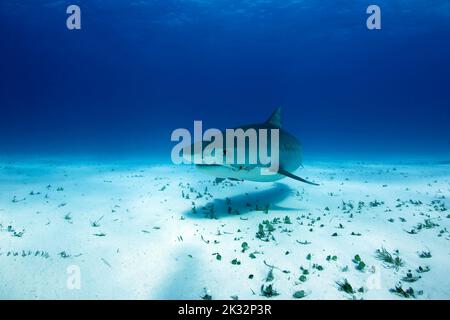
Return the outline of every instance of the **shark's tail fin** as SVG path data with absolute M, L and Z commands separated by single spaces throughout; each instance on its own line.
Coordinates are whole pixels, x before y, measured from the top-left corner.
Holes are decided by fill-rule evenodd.
M 281 122 L 281 107 L 278 107 L 272 114 L 268 120 L 267 119 L 266 123 L 278 128 L 281 128 L 282 123 Z

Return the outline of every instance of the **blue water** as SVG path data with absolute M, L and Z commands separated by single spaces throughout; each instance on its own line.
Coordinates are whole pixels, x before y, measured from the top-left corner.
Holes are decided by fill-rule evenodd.
M 0 4 L 0 151 L 2 155 L 21 154 L 107 155 L 113 157 L 141 155 L 162 161 L 170 161 L 170 135 L 173 129 L 184 127 L 192 130 L 194 120 L 203 120 L 205 127 L 225 128 L 265 120 L 278 105 L 283 107 L 284 127 L 302 140 L 305 159 L 315 157 L 327 159 L 337 157 L 382 159 L 394 156 L 407 159 L 416 157 L 450 159 L 450 8 L 448 0 L 428 1 L 227 1 L 223 0 L 73 1 L 35 1 L 2 0 Z M 73 2 L 81 7 L 81 30 L 69 31 L 66 27 L 66 7 Z M 381 7 L 382 30 L 366 29 L 366 7 L 374 3 Z

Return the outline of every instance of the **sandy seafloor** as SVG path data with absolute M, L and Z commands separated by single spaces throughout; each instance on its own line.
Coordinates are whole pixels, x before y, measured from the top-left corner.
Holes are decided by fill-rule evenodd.
M 0 164 L 0 299 L 203 299 L 270 299 L 262 294 L 261 286 L 272 286 L 273 299 L 292 299 L 295 292 L 303 290 L 306 299 L 407 299 L 389 290 L 400 286 L 406 293 L 410 286 L 416 299 L 450 299 L 450 202 L 450 165 L 422 163 L 389 164 L 309 162 L 297 174 L 320 183 L 319 187 L 309 186 L 287 178 L 277 183 L 262 183 L 227 181 L 214 184 L 214 178 L 200 174 L 191 166 L 149 166 L 123 161 L 115 163 L 80 161 L 49 160 L 21 161 L 3 160 Z M 383 248 L 395 256 L 395 249 L 404 264 L 397 269 L 377 258 L 376 250 Z M 348 280 L 355 293 L 339 290 L 338 281 Z M 365 265 L 353 261 L 357 254 Z M 430 253 L 431 257 L 419 257 L 422 252 Z M 264 231 L 256 236 L 261 223 Z

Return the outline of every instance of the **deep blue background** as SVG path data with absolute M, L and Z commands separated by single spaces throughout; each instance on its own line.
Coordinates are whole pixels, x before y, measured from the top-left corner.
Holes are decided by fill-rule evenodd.
M 0 109 L 0 150 L 2 154 L 105 153 L 115 156 L 146 154 L 156 159 L 168 160 L 171 147 L 170 132 L 177 127 L 193 128 L 193 120 L 204 120 L 204 126 L 223 128 L 265 120 L 276 106 L 283 106 L 285 127 L 300 138 L 304 146 L 305 158 L 316 156 L 327 159 L 337 155 L 354 158 L 389 157 L 450 157 L 450 12 L 449 1 L 260 1 L 189 0 L 123 1 L 18 1 L 2 0 L 0 4 Z M 380 5 L 382 12 L 382 31 L 369 31 L 366 27 L 366 7 L 372 3 Z M 80 5 L 82 13 L 82 31 L 66 30 L 66 7 L 72 3 Z

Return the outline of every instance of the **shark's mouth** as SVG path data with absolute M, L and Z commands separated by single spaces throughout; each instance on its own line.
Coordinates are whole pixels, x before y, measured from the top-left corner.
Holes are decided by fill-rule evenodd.
M 249 171 L 255 168 L 255 166 L 236 165 L 218 164 L 196 164 L 197 167 L 220 167 L 227 168 L 233 171 L 240 171 L 242 170 Z
M 215 164 L 196 164 L 197 167 L 220 167 L 223 165 Z

